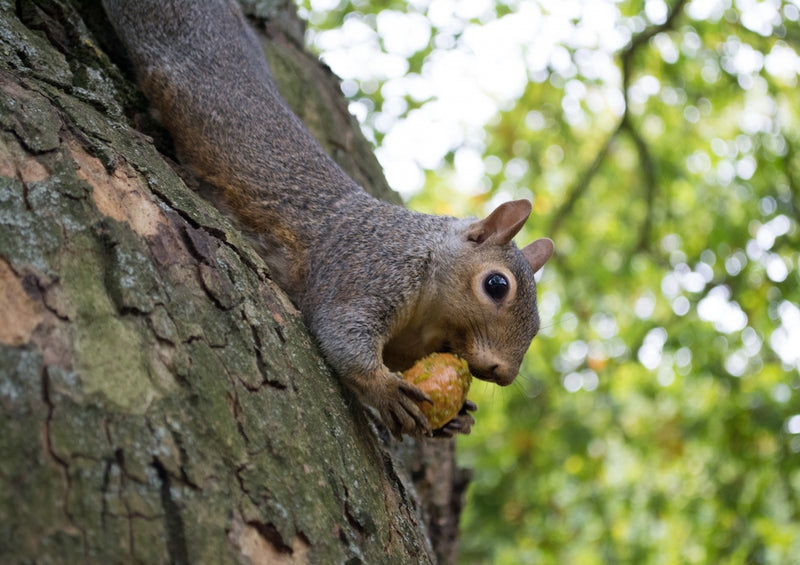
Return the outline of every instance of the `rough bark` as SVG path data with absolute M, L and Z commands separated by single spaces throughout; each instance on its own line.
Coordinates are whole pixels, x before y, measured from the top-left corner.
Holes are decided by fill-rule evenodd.
M 169 141 L 147 111 L 146 102 L 115 64 L 122 60 L 97 2 L 60 0 L 0 0 L 0 561 L 72 563 L 144 562 L 207 563 L 421 563 L 454 560 L 457 518 L 466 477 L 454 467 L 452 442 L 404 443 L 392 454 L 382 433 L 327 368 L 293 306 L 273 284 L 265 265 L 238 231 L 189 188 L 170 159 Z M 365 187 L 391 199 L 379 168 L 341 99 L 336 78 L 301 49 L 302 27 L 287 1 L 245 4 L 265 30 L 270 60 L 286 97 L 334 157 Z

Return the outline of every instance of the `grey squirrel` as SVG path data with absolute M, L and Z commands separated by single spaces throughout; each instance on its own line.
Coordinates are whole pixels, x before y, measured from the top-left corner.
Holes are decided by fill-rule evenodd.
M 392 434 L 431 434 L 430 426 L 416 404 L 430 399 L 396 374 L 431 352 L 451 352 L 465 359 L 475 377 L 507 386 L 515 379 L 524 354 L 539 328 L 534 275 L 554 252 L 551 239 L 539 239 L 520 250 L 511 241 L 531 213 L 531 204 L 525 199 L 502 204 L 483 220 L 424 215 L 374 199 L 347 176 L 312 137 L 278 94 L 261 46 L 234 0 L 104 0 L 105 10 L 135 67 L 140 85 L 173 138 L 182 161 L 218 191 L 214 199 L 244 227 L 269 266 L 271 275 L 297 305 L 331 367 L 362 401 L 376 408 Z M 445 435 L 470 432 L 472 404 L 442 430 Z

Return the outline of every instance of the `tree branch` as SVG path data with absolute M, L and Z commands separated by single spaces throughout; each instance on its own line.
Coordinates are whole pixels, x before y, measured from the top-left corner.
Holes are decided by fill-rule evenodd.
M 645 218 L 641 226 L 637 244 L 636 251 L 646 251 L 649 246 L 649 240 L 651 229 L 653 222 L 653 206 L 658 187 L 657 186 L 656 164 L 647 144 L 643 137 L 633 125 L 629 117 L 626 117 L 620 125 L 620 129 L 624 130 L 630 137 L 636 147 L 644 178 L 644 196 L 646 207 L 646 213 Z
M 553 237 L 561 227 L 565 219 L 571 212 L 577 202 L 587 191 L 593 179 L 606 157 L 613 141 L 623 131 L 628 133 L 636 146 L 644 170 L 646 186 L 645 194 L 648 210 L 644 225 L 642 226 L 637 249 L 642 249 L 651 229 L 652 221 L 652 206 L 656 192 L 655 162 L 643 138 L 633 126 L 630 120 L 628 92 L 632 74 L 631 62 L 635 54 L 653 37 L 660 33 L 671 29 L 687 0 L 677 0 L 663 23 L 651 26 L 634 36 L 620 54 L 620 60 L 624 106 L 623 114 L 617 126 L 609 136 L 593 160 L 568 193 L 564 202 L 554 213 L 549 232 Z
M 609 151 L 611 144 L 619 133 L 623 123 L 620 123 L 607 139 L 601 148 L 595 156 L 592 162 L 569 192 L 564 202 L 555 213 L 552 218 L 548 233 L 552 236 L 559 230 L 564 220 L 571 212 L 574 206 L 588 189 L 591 182 L 598 171 Z
M 630 77 L 630 60 L 637 51 L 651 39 L 660 33 L 673 29 L 673 25 L 676 19 L 680 14 L 687 0 L 677 0 L 669 12 L 664 22 L 660 24 L 650 26 L 646 28 L 640 33 L 632 38 L 628 45 L 623 49 L 620 56 L 623 73 L 623 96 L 625 100 L 625 113 L 627 116 L 628 110 L 628 89 Z

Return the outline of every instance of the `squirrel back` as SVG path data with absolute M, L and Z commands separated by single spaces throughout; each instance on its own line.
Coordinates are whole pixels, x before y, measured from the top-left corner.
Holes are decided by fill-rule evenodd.
M 395 375 L 432 351 L 450 351 L 466 359 L 474 376 L 505 385 L 514 380 L 524 354 L 539 327 L 534 274 L 553 253 L 552 241 L 541 238 L 520 251 L 510 242 L 532 211 L 529 201 L 506 202 L 484 220 L 423 215 L 376 200 L 361 189 L 323 150 L 279 95 L 260 44 L 235 2 L 215 0 L 104 0 L 105 8 L 137 71 L 138 81 L 172 136 L 181 160 L 215 189 L 214 200 L 244 227 L 269 265 L 272 276 L 298 306 L 332 368 L 361 399 L 378 409 L 385 423 L 395 434 L 431 432 L 416 403 L 428 397 Z M 473 418 L 466 412 L 445 428 L 445 433 L 468 432 Z

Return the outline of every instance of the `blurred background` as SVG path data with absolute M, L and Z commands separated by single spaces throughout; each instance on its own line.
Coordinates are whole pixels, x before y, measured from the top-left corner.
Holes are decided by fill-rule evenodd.
M 481 406 L 472 435 L 459 439 L 459 462 L 476 470 L 462 522 L 462 563 L 638 563 L 800 563 L 800 232 L 798 226 L 800 199 L 800 2 L 775 0 L 508 0 L 299 0 L 300 13 L 309 23 L 307 41 L 343 80 L 342 86 L 393 187 L 419 212 L 482 216 L 502 200 L 531 198 L 535 216 L 518 240 L 523 244 L 543 235 L 555 239 L 557 255 L 541 272 L 539 295 L 542 328 L 515 383 L 505 390 L 476 381 L 470 396 Z

